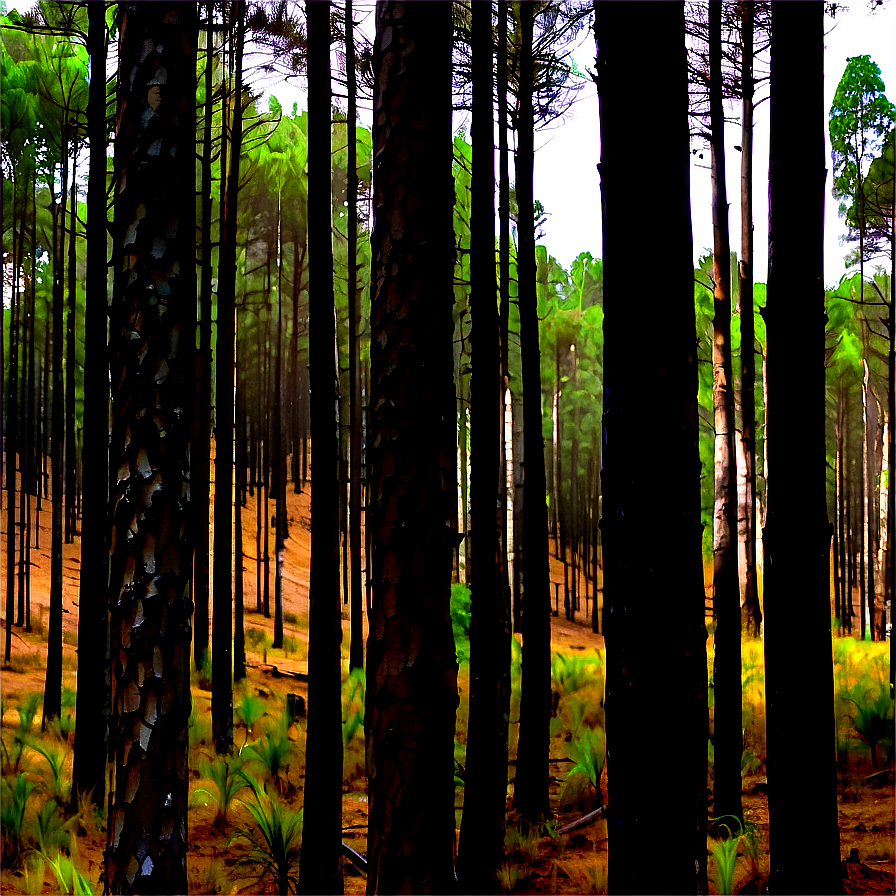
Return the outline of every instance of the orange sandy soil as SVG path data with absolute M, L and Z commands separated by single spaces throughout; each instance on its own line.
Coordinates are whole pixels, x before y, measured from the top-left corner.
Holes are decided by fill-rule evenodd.
M 235 704 L 244 692 L 262 696 L 272 717 L 281 716 L 287 692 L 307 696 L 307 684 L 289 677 L 275 677 L 272 669 L 307 672 L 308 589 L 310 546 L 310 483 L 301 494 L 294 494 L 291 483 L 287 492 L 290 537 L 286 545 L 283 590 L 284 612 L 295 614 L 297 623 L 285 622 L 284 632 L 300 641 L 298 651 L 288 657 L 281 651 L 269 650 L 266 658 L 247 647 L 247 679 L 237 687 Z M 851 798 L 840 802 L 841 851 L 844 858 L 856 847 L 861 862 L 848 864 L 850 893 L 894 893 L 894 798 L 892 780 L 874 789 L 863 778 L 870 769 L 858 769 L 840 785 L 841 797 L 848 789 Z M 194 793 L 199 777 L 198 764 L 212 755 L 213 749 L 203 742 L 191 747 L 191 806 L 189 820 L 190 853 L 188 859 L 189 893 L 263 893 L 236 861 L 247 851 L 241 841 L 229 844 L 235 825 L 249 824 L 248 811 L 237 805 L 231 807 L 229 828 L 223 831 L 213 827 L 214 807 Z M 6 708 L 2 723 L 7 741 L 19 720 L 15 708 L 24 696 L 43 689 L 47 647 L 45 639 L 49 586 L 50 504 L 45 500 L 40 518 L 40 549 L 32 549 L 31 610 L 33 632 L 13 629 L 13 668 L 2 671 L 2 697 Z M 538 845 L 538 857 L 524 866 L 525 875 L 514 890 L 521 893 L 592 893 L 588 872 L 607 868 L 607 823 L 598 821 L 555 842 L 546 836 Z M 356 737 L 347 754 L 343 805 L 344 841 L 366 854 L 367 799 L 361 739 Z M 64 687 L 76 688 L 79 565 L 79 540 L 64 547 Z M 274 621 L 256 612 L 256 499 L 251 497 L 243 510 L 245 627 L 265 630 L 272 638 Z M 560 614 L 552 620 L 552 646 L 563 651 L 588 651 L 603 647 L 603 636 L 592 634 L 585 612 L 584 591 L 575 623 L 563 617 L 561 584 Z M 77 866 L 95 887 L 101 870 L 106 831 L 101 821 L 85 820 L 77 838 Z M 757 775 L 745 779 L 744 812 L 762 831 L 764 852 L 760 859 L 760 873 L 768 874 L 768 814 L 763 778 Z M 303 732 L 296 724 L 289 730 L 299 758 L 288 770 L 287 801 L 295 808 L 299 806 L 304 775 Z M 558 807 L 560 787 L 570 766 L 562 733 L 551 742 L 551 804 Z M 0 894 L 21 893 L 25 882 L 20 872 L 4 868 L 0 877 Z M 364 893 L 365 878 L 345 861 L 345 893 Z M 735 877 L 735 890 L 760 892 L 741 859 Z M 210 693 L 198 687 L 194 676 L 193 697 L 198 711 L 210 714 Z M 588 804 L 556 811 L 558 827 L 581 816 Z M 551 581 L 563 583 L 563 564 L 551 554 Z M 4 510 L 2 545 L 4 588 L 7 557 Z M 44 760 L 27 750 L 24 759 L 37 769 Z M 47 871 L 43 893 L 58 892 Z M 344 618 L 344 655 L 348 650 L 349 622 Z M 462 702 L 468 680 L 462 668 L 460 684 Z M 237 746 L 247 736 L 244 728 L 235 729 Z M 71 744 L 65 761 L 70 774 Z M 270 565 L 272 605 L 274 565 Z M 507 860 L 520 865 L 518 853 Z M 607 792 L 605 771 L 601 787 Z

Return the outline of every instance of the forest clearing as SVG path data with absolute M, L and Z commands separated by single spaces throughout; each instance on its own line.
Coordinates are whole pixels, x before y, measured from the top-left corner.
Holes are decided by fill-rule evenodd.
M 3 440 L 0 462 L 2 689 L 0 693 L 0 890 L 4 893 L 373 893 L 882 894 L 896 891 L 893 597 L 896 593 L 896 163 L 896 107 L 885 94 L 892 50 L 875 42 L 895 14 L 888 0 L 857 10 L 814 2 L 379 2 L 157 0 L 139 3 L 0 0 Z M 544 180 L 546 148 L 588 95 L 591 136 L 568 149 L 569 167 Z M 557 257 L 551 215 L 600 222 L 597 244 Z M 837 207 L 840 246 L 831 268 L 826 207 Z M 580 157 L 597 179 L 576 182 Z M 649 124 L 631 100 L 650 98 Z

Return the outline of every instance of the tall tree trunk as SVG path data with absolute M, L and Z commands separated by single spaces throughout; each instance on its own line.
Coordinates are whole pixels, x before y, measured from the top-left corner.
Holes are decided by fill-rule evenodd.
M 501 461 L 503 434 L 502 377 L 496 349 L 500 347 L 495 258 L 494 217 L 493 60 L 491 4 L 474 4 L 471 9 L 474 59 L 473 135 L 476 164 L 471 202 L 472 365 L 470 427 L 478 435 L 471 473 L 476 499 L 471 508 L 472 576 L 470 686 L 470 708 L 466 760 L 464 810 L 462 818 L 459 865 L 465 892 L 492 893 L 496 889 L 495 873 L 502 863 L 507 783 L 509 717 L 504 714 L 505 695 L 501 689 L 510 661 L 509 619 L 505 619 L 499 485 L 502 477 Z
M 11 653 L 11 627 L 14 613 L 17 609 L 15 624 L 21 627 L 24 623 L 24 595 L 16 608 L 15 567 L 15 533 L 16 487 L 18 460 L 17 453 L 18 429 L 18 351 L 19 347 L 18 324 L 20 305 L 18 272 L 15 262 L 17 258 L 18 243 L 22 236 L 15 225 L 17 220 L 17 181 L 12 178 L 12 239 L 13 283 L 8 327 L 9 351 L 4 439 L 6 451 L 7 527 L 6 590 L 7 598 L 7 628 L 5 657 L 8 665 Z M 54 208 L 54 249 L 55 245 L 55 212 Z
M 866 621 L 867 607 L 866 584 L 866 534 L 867 459 L 864 443 L 865 419 L 865 398 L 866 388 L 863 380 L 861 387 L 862 393 L 862 405 L 861 428 L 862 436 L 859 441 L 858 458 L 859 469 L 857 478 L 859 493 L 857 510 L 858 530 L 858 582 L 860 594 L 860 628 L 861 638 L 864 642 L 866 635 Z
M 215 471 L 212 660 L 212 733 L 217 754 L 227 754 L 233 746 L 233 672 L 232 655 L 233 611 L 232 556 L 234 440 L 234 362 L 237 214 L 242 136 L 242 62 L 246 7 L 244 0 L 240 0 L 228 8 L 234 30 L 233 79 L 229 101 L 232 105 L 225 201 L 222 210 L 220 261 L 218 274 L 215 405 L 215 434 L 216 446 Z
M 513 802 L 523 818 L 532 823 L 539 822 L 549 815 L 549 730 L 551 711 L 550 666 L 551 613 L 550 604 L 549 558 L 545 551 L 547 533 L 546 490 L 542 428 L 542 398 L 536 288 L 535 221 L 533 187 L 534 165 L 534 78 L 533 37 L 535 6 L 522 3 L 519 7 L 521 42 L 519 89 L 519 122 L 516 167 L 516 184 L 518 208 L 518 269 L 524 421 L 529 424 L 523 434 L 526 463 L 524 487 L 526 509 L 523 518 L 523 539 L 525 636 L 520 714 L 520 728 Z
M 282 403 L 282 273 L 282 220 L 281 195 L 278 191 L 277 224 L 277 315 L 275 357 L 275 373 L 273 387 L 272 441 L 273 459 L 273 470 L 275 474 L 275 555 L 276 559 L 275 574 L 275 606 L 272 648 L 283 649 L 283 571 L 285 546 L 284 540 L 287 536 L 286 513 L 286 469 L 281 407 Z
M 523 424 L 523 401 L 519 384 L 515 391 L 511 392 L 512 429 L 511 456 L 513 493 L 511 510 L 512 518 L 513 630 L 517 633 L 523 633 L 524 597 L 523 591 L 524 573 L 523 525 L 524 509 L 524 482 L 525 478 Z
M 209 637 L 210 565 L 209 497 L 211 473 L 212 303 L 212 124 L 214 103 L 213 98 L 214 4 L 209 2 L 205 4 L 206 22 L 206 43 L 204 80 L 205 98 L 203 125 L 201 199 L 202 237 L 201 251 L 199 349 L 197 374 L 197 400 L 191 456 L 191 486 L 195 503 L 195 539 L 193 598 L 195 607 L 193 630 L 193 659 L 196 670 L 201 668 L 208 649 Z M 222 164 L 222 172 L 226 172 L 226 164 Z
M 345 42 L 347 85 L 347 152 L 347 282 L 349 342 L 349 393 L 350 415 L 349 486 L 350 596 L 350 644 L 349 669 L 362 669 L 364 653 L 363 634 L 363 603 L 361 560 L 361 480 L 362 412 L 360 350 L 361 340 L 361 293 L 357 281 L 358 263 L 357 259 L 358 227 L 357 195 L 356 84 L 352 0 L 345 0 Z
M 741 343 L 741 379 L 742 437 L 745 461 L 744 527 L 745 569 L 742 627 L 749 637 L 759 638 L 761 613 L 758 595 L 756 541 L 755 414 L 755 340 L 753 286 L 753 221 L 752 206 L 754 85 L 753 80 L 754 32 L 754 0 L 742 2 L 741 39 L 742 124 L 741 143 L 741 259 L 739 263 L 739 280 Z
M 722 104 L 721 31 L 722 2 L 709 3 L 710 101 L 711 127 L 714 307 L 712 360 L 715 445 L 715 489 L 713 543 L 713 607 L 716 619 L 714 669 L 715 704 L 714 739 L 714 815 L 742 818 L 742 792 L 741 759 L 743 748 L 741 694 L 741 622 L 737 567 L 737 494 L 736 490 L 734 396 L 731 349 L 730 248 L 727 193 L 725 178 L 724 121 Z
M 246 463 L 245 378 L 242 374 L 241 366 L 244 362 L 243 349 L 240 344 L 239 311 L 235 308 L 236 352 L 234 363 L 236 384 L 235 399 L 236 441 L 236 479 L 234 537 L 234 602 L 233 675 L 235 681 L 240 681 L 246 678 L 245 659 L 244 604 L 243 563 L 244 556 L 242 522 L 243 497 L 245 493 Z
M 313 259 L 309 284 L 309 354 L 311 382 L 311 426 L 313 478 L 311 515 L 313 519 L 310 574 L 308 723 L 306 745 L 305 812 L 315 823 L 304 827 L 299 884 L 302 893 L 326 894 L 343 893 L 342 851 L 342 788 L 341 651 L 342 635 L 340 599 L 338 506 L 339 492 L 335 404 L 337 384 L 334 351 L 335 331 L 332 232 L 332 216 L 330 40 L 330 5 L 306 1 L 309 42 L 308 49 L 308 223 L 309 256 Z M 369 891 L 374 864 L 371 860 L 368 882 Z
M 601 532 L 605 548 L 604 627 L 607 649 L 606 711 L 607 767 L 613 788 L 607 829 L 613 854 L 609 886 L 614 893 L 706 892 L 706 664 L 697 434 L 697 374 L 693 340 L 692 268 L 683 4 L 657 3 L 647 18 L 634 4 L 594 3 L 600 109 L 604 282 L 604 375 Z M 638 353 L 630 351 L 631 275 L 643 262 L 641 247 L 629 237 L 654 192 L 647 180 L 627 178 L 625 171 L 655 169 L 658 160 L 650 140 L 629 128 L 631 97 L 655 97 L 649 131 L 665 134 L 669 164 L 661 207 L 652 204 L 664 240 L 654 261 L 668 276 L 665 293 L 643 295 L 641 312 L 655 322 L 649 331 L 640 331 Z M 639 731 L 642 708 L 650 703 L 654 725 L 679 730 L 669 760 L 678 771 L 676 796 L 678 818 L 675 826 L 666 825 L 667 811 L 656 798 L 667 779 L 653 761 L 654 745 Z M 665 513 L 655 511 L 655 483 L 642 474 L 656 464 L 656 448 L 642 433 L 645 394 L 664 396 L 651 406 L 652 424 L 666 435 L 662 455 L 681 474 L 666 482 Z M 656 701 L 657 668 L 680 681 L 677 701 Z M 674 613 L 668 612 L 666 593 L 669 580 L 679 582 Z M 631 66 L 630 50 L 634 40 L 650 66 Z M 663 628 L 642 625 L 643 619 L 663 617 Z M 650 861 L 644 861 L 643 843 L 654 843 Z M 657 82 L 657 66 L 666 76 Z
M 68 138 L 64 136 L 62 143 L 62 181 L 59 206 L 54 205 L 53 238 L 55 253 L 53 293 L 53 391 L 51 469 L 52 512 L 51 561 L 47 664 L 45 678 L 42 730 L 48 721 L 59 717 L 61 710 L 62 668 L 63 563 L 63 487 L 65 414 L 63 366 L 64 294 L 63 274 L 64 270 L 65 199 L 67 187 L 68 171 L 66 144 Z
M 122 185 L 115 197 L 114 285 L 111 329 L 113 368 L 111 465 L 118 470 L 110 537 L 112 547 L 110 582 L 114 768 L 108 811 L 105 881 L 106 893 L 187 893 L 188 722 L 191 706 L 189 683 L 191 599 L 192 515 L 189 503 L 189 448 L 194 400 L 196 289 L 195 260 L 195 141 L 196 3 L 165 3 L 121 6 L 118 128 L 115 143 L 116 182 Z
M 367 893 L 445 893 L 454 888 L 453 848 L 454 831 L 453 737 L 457 702 L 457 666 L 449 616 L 451 555 L 450 518 L 457 515 L 452 347 L 453 196 L 451 174 L 451 6 L 445 2 L 422 4 L 385 2 L 378 5 L 374 51 L 374 203 L 371 367 L 372 377 L 370 445 L 373 489 L 379 496 L 372 519 L 374 608 L 368 645 L 366 728 L 370 797 Z
M 107 276 L 106 137 L 105 119 L 106 107 L 106 32 L 104 3 L 88 6 L 88 31 L 91 72 L 88 103 L 89 171 L 101 173 L 87 181 L 87 244 L 86 297 L 84 319 L 85 359 L 84 365 L 83 452 L 84 497 L 81 547 L 76 724 L 72 781 L 72 792 L 89 795 L 94 805 L 104 806 L 105 742 L 108 736 L 105 701 L 96 697 L 102 693 L 107 674 L 105 667 L 107 623 L 109 608 L 107 598 L 109 567 L 108 532 L 109 470 L 109 381 Z
M 73 544 L 77 528 L 76 517 L 76 488 L 77 454 L 75 431 L 75 376 L 76 360 L 75 337 L 76 297 L 76 228 L 77 190 L 76 183 L 78 142 L 75 137 L 72 141 L 72 172 L 70 194 L 68 249 L 68 296 L 66 327 L 65 444 L 65 541 Z
M 824 404 L 823 373 L 819 367 L 812 394 L 819 400 L 793 402 L 792 370 L 813 370 L 823 331 L 823 215 L 824 193 L 823 3 L 774 6 L 771 54 L 771 133 L 769 179 L 769 266 L 768 297 L 764 314 L 767 331 L 768 411 L 767 442 L 771 475 L 763 540 L 765 552 L 764 625 L 766 685 L 771 872 L 768 889 L 774 893 L 842 893 L 835 771 L 833 686 L 828 570 L 831 533 L 822 485 L 825 481 L 823 445 Z M 801 659 L 808 678 L 792 675 L 793 632 L 801 631 Z M 808 507 L 805 488 L 807 435 L 811 438 L 814 493 Z M 813 186 L 799 210 L 792 204 L 792 187 L 797 177 Z M 785 820 L 796 813 L 814 819 L 813 829 L 796 829 Z M 806 583 L 806 600 L 797 603 L 792 600 L 792 583 L 798 579 Z M 817 337 L 793 340 L 815 318 Z M 797 159 L 791 150 L 797 141 L 806 151 Z M 790 61 L 798 52 L 803 63 L 797 72 Z M 807 161 L 814 167 L 815 174 L 806 181 Z M 803 858 L 810 849 L 816 858 L 809 864 Z M 792 746 L 798 742 L 806 746 L 797 755 Z M 804 710 L 792 712 L 797 702 Z

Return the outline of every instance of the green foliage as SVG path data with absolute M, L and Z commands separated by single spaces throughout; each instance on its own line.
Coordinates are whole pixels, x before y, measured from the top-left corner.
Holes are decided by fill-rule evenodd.
M 577 653 L 564 653 L 557 651 L 552 653 L 551 666 L 551 676 L 554 687 L 561 695 L 571 694 L 585 687 L 592 686 L 603 687 L 603 665 L 604 661 L 602 653 L 597 651 L 585 654 Z
M 3 857 L 9 868 L 15 867 L 22 852 L 24 819 L 28 801 L 35 788 L 35 784 L 27 778 L 25 774 L 20 772 L 11 782 L 6 775 L 0 781 L 0 828 L 3 834 Z
M 80 818 L 76 815 L 67 820 L 62 817 L 58 803 L 53 800 L 46 800 L 40 807 L 35 815 L 33 822 L 29 827 L 33 834 L 38 851 L 46 857 L 53 855 L 62 850 L 71 851 L 73 844 L 73 830 L 77 827 Z
M 287 768 L 287 761 L 292 756 L 294 748 L 285 731 L 273 731 L 265 734 L 258 740 L 243 748 L 241 754 L 244 760 L 253 760 L 261 764 L 266 772 L 266 781 L 271 780 L 278 789 L 282 789 L 282 781 L 280 777 L 280 772 Z M 236 772 L 246 780 L 251 781 L 242 768 Z
M 366 680 L 365 670 L 356 668 L 350 671 L 342 686 L 342 722 L 343 744 L 344 748 L 348 747 L 359 732 L 363 733 Z
M 240 702 L 234 706 L 234 713 L 239 723 L 245 727 L 247 732 L 247 739 L 257 721 L 265 714 L 266 706 L 262 699 L 247 692 L 242 698 Z
M 297 614 L 290 611 L 283 611 L 283 618 L 284 622 L 290 624 L 294 625 L 298 625 L 299 618 Z
M 277 797 L 268 795 L 254 779 L 246 776 L 246 780 L 252 791 L 253 801 L 244 803 L 255 821 L 255 828 L 239 828 L 230 843 L 240 839 L 246 841 L 250 848 L 248 853 L 239 863 L 254 865 L 262 868 L 257 878 L 259 882 L 267 875 L 274 883 L 278 894 L 298 893 L 298 878 L 294 870 L 298 862 L 301 848 L 303 817 L 303 809 L 294 811 L 283 805 Z
M 725 836 L 714 844 L 711 850 L 714 861 L 715 869 L 712 878 L 718 894 L 728 896 L 733 893 L 733 880 L 737 859 L 737 851 L 742 839 L 742 828 L 737 818 L 733 816 L 723 816 L 714 820 L 719 830 L 725 829 Z M 725 823 L 720 823 L 722 818 L 731 818 L 738 827 L 738 835 L 734 836 L 729 825 Z
M 76 896 L 92 896 L 94 890 L 88 880 L 76 868 L 72 859 L 61 854 L 57 854 L 55 858 L 45 857 L 47 863 L 53 872 L 61 893 Z
M 583 775 L 597 793 L 601 795 L 600 779 L 605 759 L 605 735 L 603 729 L 583 727 L 578 734 L 567 747 L 567 751 L 574 764 L 569 770 L 566 777 L 568 783 L 575 775 Z
M 240 757 L 231 758 L 227 757 L 217 757 L 213 762 L 204 762 L 200 767 L 200 774 L 214 785 L 214 791 L 207 788 L 197 788 L 195 793 L 207 796 L 215 802 L 217 809 L 214 821 L 215 827 L 222 827 L 227 824 L 227 813 L 237 794 L 244 788 L 248 786 L 246 779 L 237 774 L 242 764 Z
M 462 584 L 456 583 L 451 585 L 450 608 L 451 622 L 458 662 L 469 661 L 469 632 L 471 616 L 471 593 L 469 588 Z
M 41 773 L 48 795 L 63 805 L 68 798 L 70 789 L 70 778 L 65 772 L 66 753 L 64 748 L 51 745 L 45 745 L 38 741 L 31 741 L 27 746 L 39 754 L 46 760 L 47 766 L 41 769 Z
M 844 697 L 856 707 L 851 717 L 855 732 L 861 741 L 868 745 L 871 753 L 873 767 L 877 767 L 877 746 L 882 743 L 889 744 L 892 754 L 894 723 L 894 702 L 887 688 L 881 687 L 866 687 L 867 678 L 856 686 L 851 693 Z

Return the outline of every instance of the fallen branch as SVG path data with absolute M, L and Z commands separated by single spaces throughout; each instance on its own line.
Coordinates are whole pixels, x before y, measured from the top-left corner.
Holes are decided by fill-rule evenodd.
M 367 872 L 367 859 L 344 842 L 342 842 L 342 852 L 358 869 L 366 874 Z
M 557 834 L 564 834 L 577 829 L 587 826 L 603 817 L 608 810 L 608 805 L 602 805 L 601 807 L 563 826 L 556 831 Z

